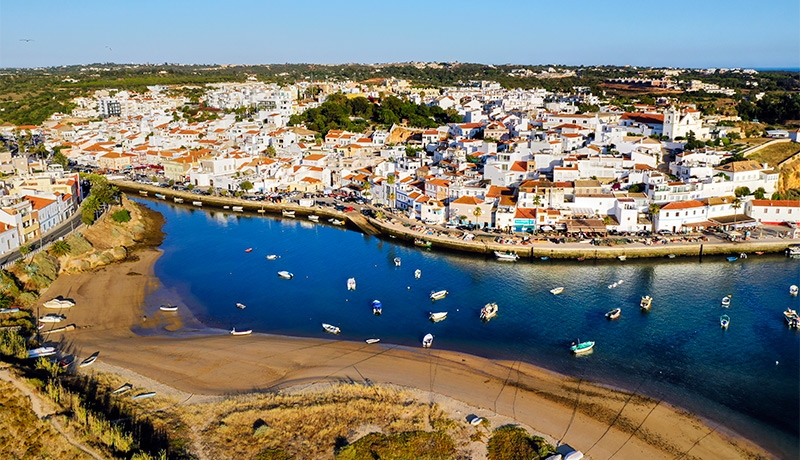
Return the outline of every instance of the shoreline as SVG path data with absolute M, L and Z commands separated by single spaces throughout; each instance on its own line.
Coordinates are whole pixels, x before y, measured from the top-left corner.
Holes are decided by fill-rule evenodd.
M 100 350 L 100 360 L 127 369 L 171 387 L 195 394 L 218 395 L 278 390 L 318 382 L 371 382 L 404 386 L 438 394 L 514 419 L 538 431 L 586 452 L 599 439 L 588 455 L 605 459 L 624 445 L 617 458 L 672 458 L 689 450 L 688 458 L 749 458 L 754 453 L 771 457 L 763 448 L 739 435 L 719 433 L 698 417 L 662 402 L 595 383 L 583 382 L 528 363 L 492 360 L 460 352 L 437 349 L 418 349 L 388 344 L 372 345 L 336 340 L 260 334 L 234 338 L 225 333 L 209 334 L 210 329 L 181 334 L 185 326 L 196 321 L 189 311 L 172 316 L 159 312 L 143 320 L 146 295 L 161 287 L 153 268 L 162 252 L 148 247 L 137 251 L 138 259 L 111 265 L 94 271 L 58 277 L 42 298 L 58 295 L 75 298 L 77 305 L 67 313 L 79 327 L 76 331 L 51 334 L 49 341 L 57 340 L 82 356 Z M 114 292 L 113 310 L 109 308 L 103 293 Z M 154 335 L 141 335 L 135 332 L 140 328 Z M 630 433 L 646 420 L 635 436 Z M 606 427 L 619 416 L 606 435 Z M 580 409 L 573 413 L 577 400 Z
M 294 204 L 284 204 L 268 202 L 254 202 L 237 198 L 200 195 L 127 181 L 110 181 L 121 190 L 154 200 L 156 194 L 162 194 L 170 203 L 182 204 L 173 200 L 179 199 L 190 208 L 210 207 L 231 212 L 234 206 L 243 208 L 241 213 L 280 215 L 283 210 L 294 211 L 301 217 L 312 214 L 344 220 L 350 227 L 366 234 L 399 239 L 409 243 L 419 238 L 431 241 L 434 248 L 465 253 L 491 255 L 495 252 L 515 252 L 521 259 L 537 260 L 541 257 L 560 259 L 612 260 L 622 256 L 633 259 L 640 258 L 664 258 L 670 255 L 681 257 L 698 257 L 720 255 L 736 255 L 755 252 L 776 253 L 785 252 L 789 245 L 799 242 L 795 239 L 765 240 L 713 243 L 679 243 L 652 245 L 633 243 L 622 246 L 594 246 L 577 243 L 571 243 L 558 245 L 551 243 L 536 243 L 528 245 L 515 245 L 486 242 L 466 241 L 455 238 L 428 235 L 410 230 L 402 225 L 395 225 L 369 218 L 353 212 L 347 213 L 321 207 L 305 207 Z M 202 206 L 193 207 L 192 202 L 201 202 Z

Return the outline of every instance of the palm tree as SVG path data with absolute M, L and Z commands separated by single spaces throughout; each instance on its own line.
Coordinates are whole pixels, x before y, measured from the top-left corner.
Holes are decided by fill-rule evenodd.
M 66 241 L 60 240 L 62 241 L 57 241 L 52 244 L 49 251 L 53 256 L 58 257 L 63 256 L 69 253 L 71 249 L 70 245 Z
M 660 207 L 657 203 L 653 203 L 649 206 L 648 210 L 651 218 L 651 221 L 652 231 L 655 232 L 655 216 L 659 213 L 660 209 Z
M 734 210 L 734 220 L 733 225 L 735 226 L 737 219 L 738 209 L 742 207 L 742 203 L 741 199 L 737 197 L 732 202 L 731 206 Z
M 477 221 L 482 214 L 483 212 L 482 210 L 479 206 L 474 209 L 473 214 L 475 216 L 476 220 L 476 224 L 478 223 Z
M 533 205 L 537 207 L 541 205 L 542 198 L 538 195 L 535 195 L 532 201 Z

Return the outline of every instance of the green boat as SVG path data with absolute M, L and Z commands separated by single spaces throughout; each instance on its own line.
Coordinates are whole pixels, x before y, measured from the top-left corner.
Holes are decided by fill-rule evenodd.
M 573 354 L 577 354 L 584 353 L 589 351 L 593 349 L 595 342 L 593 341 L 587 341 L 585 342 L 573 343 L 570 348 Z
M 426 240 L 416 239 L 415 238 L 414 243 L 415 245 L 421 247 L 430 248 L 431 246 L 431 242 Z

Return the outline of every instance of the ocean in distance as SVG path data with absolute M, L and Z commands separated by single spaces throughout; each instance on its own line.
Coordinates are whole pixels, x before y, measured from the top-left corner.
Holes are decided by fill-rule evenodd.
M 727 262 L 724 257 L 636 260 L 499 262 L 490 257 L 426 250 L 303 219 L 287 219 L 191 208 L 136 197 L 139 201 L 164 215 L 166 236 L 155 272 L 165 286 L 147 299 L 148 309 L 157 311 L 159 304 L 181 300 L 206 326 L 223 329 L 252 329 L 257 332 L 299 336 L 328 337 L 321 328 L 323 321 L 341 327 L 340 339 L 358 341 L 377 336 L 384 342 L 418 347 L 425 333 L 435 334 L 434 346 L 494 358 L 524 361 L 578 378 L 601 382 L 681 406 L 748 437 L 784 458 L 793 458 L 800 447 L 800 332 L 787 328 L 781 312 L 800 305 L 797 297 L 789 297 L 788 286 L 799 282 L 800 262 L 778 255 L 751 256 L 745 260 Z M 579 339 L 596 341 L 595 351 L 583 356 L 571 356 L 568 345 Z M 498 316 L 486 323 L 479 320 L 479 309 L 490 301 L 499 304 Z M 639 301 L 644 294 L 654 298 L 650 312 L 640 312 Z M 623 309 L 621 318 L 609 322 L 603 315 L 615 306 Z M 430 323 L 429 312 L 448 311 L 447 320 Z M 450 292 L 445 299 L 431 302 L 430 292 L 443 289 Z M 375 298 L 383 303 L 383 315 L 374 316 L 370 305 Z M 720 329 L 719 318 L 724 313 L 732 318 L 728 330 Z M 345 286 L 348 278 L 355 277 L 358 289 L 349 292 Z M 281 269 L 294 273 L 289 281 L 276 276 Z M 732 294 L 731 306 L 723 309 L 720 300 Z M 563 286 L 565 292 L 554 296 L 548 290 Z M 242 311 L 234 306 L 239 301 L 248 307 Z M 416 268 L 423 272 L 419 280 L 413 276 Z M 393 258 L 401 257 L 401 267 L 394 265 Z M 269 253 L 280 257 L 268 261 Z

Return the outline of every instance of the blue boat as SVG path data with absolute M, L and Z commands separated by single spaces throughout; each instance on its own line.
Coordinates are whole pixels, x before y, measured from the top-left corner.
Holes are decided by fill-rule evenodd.
M 540 258 L 542 259 L 541 260 L 545 261 L 549 259 L 549 257 L 545 256 Z
M 377 315 L 381 315 L 382 311 L 382 305 L 380 301 L 375 299 L 372 303 L 373 314 Z
M 738 261 L 738 257 L 732 256 L 734 257 L 727 257 L 727 261 L 732 262 L 736 261 L 737 259 Z

